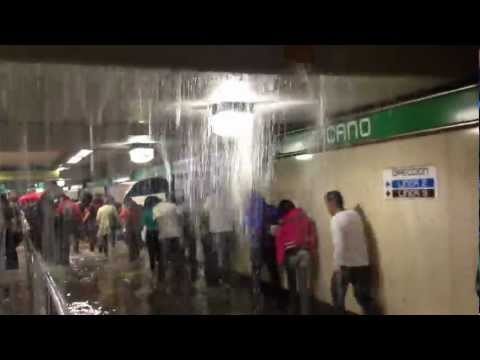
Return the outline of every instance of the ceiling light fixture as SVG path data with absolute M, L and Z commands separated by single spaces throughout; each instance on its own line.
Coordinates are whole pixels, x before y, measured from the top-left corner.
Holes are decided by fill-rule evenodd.
M 65 171 L 63 170 L 68 170 L 69 168 L 62 165 L 58 165 L 60 166 L 55 170 L 58 172 Z
M 214 104 L 209 107 L 210 115 L 209 119 L 212 127 L 212 131 L 217 135 L 224 137 L 239 137 L 250 134 L 253 128 L 254 120 L 254 103 L 236 102 L 222 102 L 224 103 Z
M 251 90 L 248 82 L 231 79 L 223 82 L 215 90 L 210 97 L 211 104 L 208 108 L 209 112 L 209 120 L 213 133 L 219 136 L 226 137 L 240 137 L 250 134 L 253 129 L 254 119 L 254 104 L 256 100 L 255 93 Z
M 92 153 L 94 151 L 87 149 L 82 149 L 67 161 L 67 164 L 76 164 L 82 160 L 84 158 Z
M 311 160 L 313 158 L 313 154 L 303 154 L 295 156 L 296 161 L 297 160 L 304 161 Z
M 134 163 L 140 164 L 147 163 L 153 160 L 154 156 L 154 149 L 150 147 L 135 147 L 129 150 L 129 152 L 130 160 Z
M 127 182 L 131 179 L 128 177 L 123 177 L 115 179 L 112 181 L 115 183 L 120 183 Z

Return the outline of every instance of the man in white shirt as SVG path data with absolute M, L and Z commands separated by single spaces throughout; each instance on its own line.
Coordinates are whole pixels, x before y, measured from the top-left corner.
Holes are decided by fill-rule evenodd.
M 343 198 L 340 192 L 336 191 L 331 191 L 326 194 L 325 199 L 326 205 L 329 212 L 332 217 L 330 226 L 334 250 L 333 258 L 334 262 L 334 270 L 331 287 L 333 303 L 336 309 L 343 312 L 345 311 L 345 296 L 350 282 L 354 289 L 354 295 L 357 301 L 361 306 L 365 314 L 370 314 L 374 313 L 374 301 L 370 294 L 371 286 L 371 271 L 366 238 L 363 223 L 358 213 L 353 210 L 345 210 Z
M 183 255 L 183 250 L 180 242 L 182 234 L 182 230 L 179 220 L 179 210 L 175 204 L 175 203 L 168 201 L 161 201 L 153 207 L 153 217 L 156 221 L 158 225 L 159 253 L 159 265 L 158 269 L 159 273 L 159 278 L 161 279 L 165 276 L 167 268 L 169 264 L 169 258 L 172 262 L 177 276 L 179 272 Z
M 109 240 L 113 243 L 113 238 L 115 229 L 119 227 L 121 222 L 117 209 L 114 204 L 114 200 L 112 197 L 108 197 L 106 203 L 98 209 L 96 217 L 96 221 L 98 229 L 97 235 L 99 242 L 99 251 L 104 253 L 108 258 L 109 246 Z
M 219 280 L 228 287 L 230 286 L 231 264 L 231 254 L 233 250 L 234 242 L 234 212 L 231 200 L 224 191 L 218 190 L 208 196 L 204 204 L 204 209 L 208 214 L 209 231 L 210 236 L 204 239 L 205 258 L 211 260 L 213 267 L 218 268 L 213 271 L 214 273 L 221 272 L 214 275 L 215 281 Z

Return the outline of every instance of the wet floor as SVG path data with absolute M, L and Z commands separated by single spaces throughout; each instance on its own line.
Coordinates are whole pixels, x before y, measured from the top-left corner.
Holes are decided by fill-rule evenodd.
M 291 313 L 292 309 L 279 308 L 277 299 L 267 291 L 261 302 L 254 302 L 251 294 L 250 281 L 233 276 L 231 289 L 218 286 L 207 286 L 201 267 L 196 278 L 192 279 L 191 268 L 185 263 L 169 264 L 165 280 L 159 281 L 156 274 L 152 273 L 148 265 L 148 256 L 145 248 L 141 252 L 140 258 L 132 263 L 128 261 L 128 250 L 124 242 L 120 241 L 110 251 L 109 258 L 97 252 L 91 252 L 86 243 L 81 243 L 80 254 L 71 254 L 70 267 L 50 266 L 51 273 L 59 289 L 65 298 L 71 314 L 89 314 L 106 315 L 195 314 L 230 315 L 251 314 L 280 314 Z M 19 247 L 20 269 L 10 272 L 8 280 L 4 273 L 0 278 L 0 283 L 10 283 L 9 298 L 0 302 L 0 314 L 29 314 L 33 312 L 32 301 L 29 292 L 23 247 Z M 329 309 L 318 309 L 313 313 L 330 313 Z
M 20 245 L 17 250 L 19 261 L 19 270 L 14 270 L 0 271 L 0 315 L 7 315 L 32 314 L 32 300 L 28 284 L 24 247 Z
M 110 254 L 108 259 L 102 254 L 90 252 L 86 244 L 82 244 L 80 254 L 71 256 L 71 269 L 57 268 L 51 270 L 54 277 L 65 296 L 72 312 L 80 314 L 239 314 L 252 314 L 254 307 L 249 286 L 241 285 L 241 281 L 233 279 L 233 288 L 228 289 L 219 286 L 215 287 L 207 286 L 201 268 L 197 278 L 192 280 L 190 268 L 186 263 L 176 264 L 169 263 L 165 281 L 159 281 L 156 274 L 151 272 L 148 266 L 148 256 L 144 248 L 139 259 L 133 263 L 128 262 L 128 251 L 126 245 L 122 242 L 118 242 Z M 276 301 L 267 297 L 263 303 L 261 313 L 274 314 L 281 314 L 280 310 L 276 308 Z

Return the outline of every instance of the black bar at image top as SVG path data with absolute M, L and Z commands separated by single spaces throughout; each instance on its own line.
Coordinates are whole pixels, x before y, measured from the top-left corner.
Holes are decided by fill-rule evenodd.
M 393 198 L 431 198 L 435 197 L 435 190 L 433 189 L 403 189 L 399 190 L 393 190 L 392 194 Z

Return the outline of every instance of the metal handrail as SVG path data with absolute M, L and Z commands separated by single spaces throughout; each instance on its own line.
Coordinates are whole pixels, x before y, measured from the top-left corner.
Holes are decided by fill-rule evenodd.
M 34 246 L 31 242 L 31 240 L 27 235 L 26 240 L 28 250 L 33 258 L 33 260 L 38 266 L 42 277 L 45 283 L 48 294 L 51 300 L 55 310 L 55 313 L 59 315 L 68 315 L 69 313 L 67 303 L 61 291 L 60 291 L 53 278 L 50 271 L 48 269 L 47 265 L 42 256 Z

